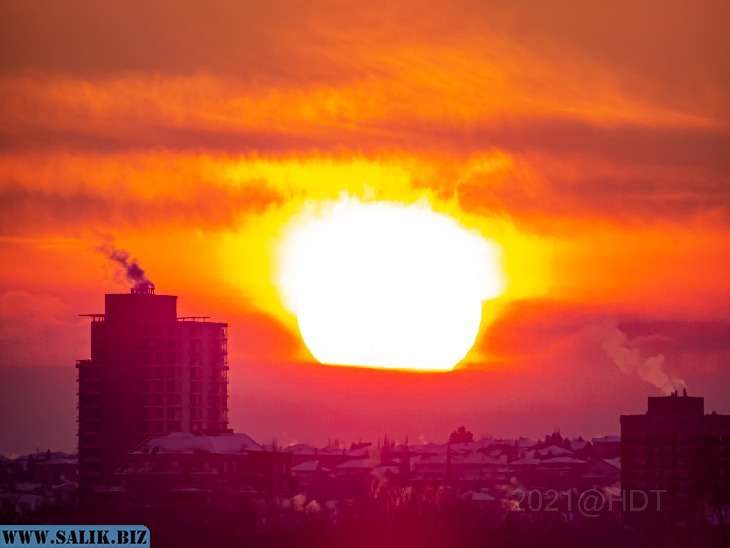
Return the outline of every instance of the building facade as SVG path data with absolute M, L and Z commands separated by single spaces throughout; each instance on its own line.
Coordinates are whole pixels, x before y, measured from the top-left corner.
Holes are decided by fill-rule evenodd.
M 730 415 L 704 414 L 704 398 L 686 396 L 686 390 L 682 396 L 676 392 L 666 397 L 649 397 L 647 414 L 621 416 L 621 480 L 625 500 L 633 501 L 642 506 L 645 498 L 641 493 L 648 494 L 648 506 L 640 512 L 630 508 L 624 513 L 628 521 L 659 520 L 672 524 L 693 523 L 704 519 L 711 510 L 730 503 Z
M 91 359 L 78 361 L 78 439 L 80 488 L 85 491 L 112 481 L 115 470 L 122 464 L 128 452 L 148 438 L 174 432 L 213 433 L 224 432 L 228 430 L 227 324 L 207 321 L 202 317 L 177 317 L 177 296 L 155 294 L 152 287 L 134 289 L 128 294 L 106 294 L 104 314 L 87 315 L 91 318 Z

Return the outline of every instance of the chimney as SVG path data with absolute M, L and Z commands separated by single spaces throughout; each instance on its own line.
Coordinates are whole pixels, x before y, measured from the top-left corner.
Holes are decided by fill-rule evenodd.
M 137 284 L 130 289 L 130 294 L 143 295 L 155 295 L 155 288 L 154 284 L 150 283 L 141 283 Z

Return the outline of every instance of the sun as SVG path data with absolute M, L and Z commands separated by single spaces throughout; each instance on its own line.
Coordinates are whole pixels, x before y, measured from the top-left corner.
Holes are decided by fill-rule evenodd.
M 427 203 L 408 205 L 391 202 L 364 202 L 350 197 L 313 207 L 295 219 L 286 231 L 280 245 L 278 283 L 286 305 L 295 314 L 303 341 L 317 361 L 326 364 L 429 371 L 447 371 L 453 369 L 469 352 L 479 332 L 483 300 L 499 296 L 504 285 L 499 246 L 462 226 L 455 218 L 433 211 Z

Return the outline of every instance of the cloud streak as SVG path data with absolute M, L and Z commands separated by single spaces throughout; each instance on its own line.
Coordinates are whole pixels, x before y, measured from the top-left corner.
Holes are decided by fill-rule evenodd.
M 155 198 L 131 195 L 112 191 L 92 190 L 93 185 L 62 191 L 40 188 L 26 188 L 22 185 L 12 185 L 0 190 L 0 234 L 7 236 L 37 232 L 62 231 L 69 233 L 83 233 L 89 230 L 108 230 L 112 227 L 154 227 L 162 225 L 185 225 L 210 228 L 234 227 L 243 218 L 281 203 L 283 198 L 275 191 L 260 183 L 233 188 L 215 185 L 201 186 L 187 194 L 179 192 L 173 196 L 166 192 Z

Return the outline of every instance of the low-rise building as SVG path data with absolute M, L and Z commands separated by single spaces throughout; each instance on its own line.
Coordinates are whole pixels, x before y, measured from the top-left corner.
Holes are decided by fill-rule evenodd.
M 176 433 L 148 439 L 128 454 L 127 463 L 116 474 L 122 495 L 130 500 L 164 503 L 180 498 L 194 498 L 253 493 L 266 497 L 289 493 L 291 489 L 291 453 L 267 450 L 244 433 L 226 433 L 206 435 L 198 435 L 190 433 Z

